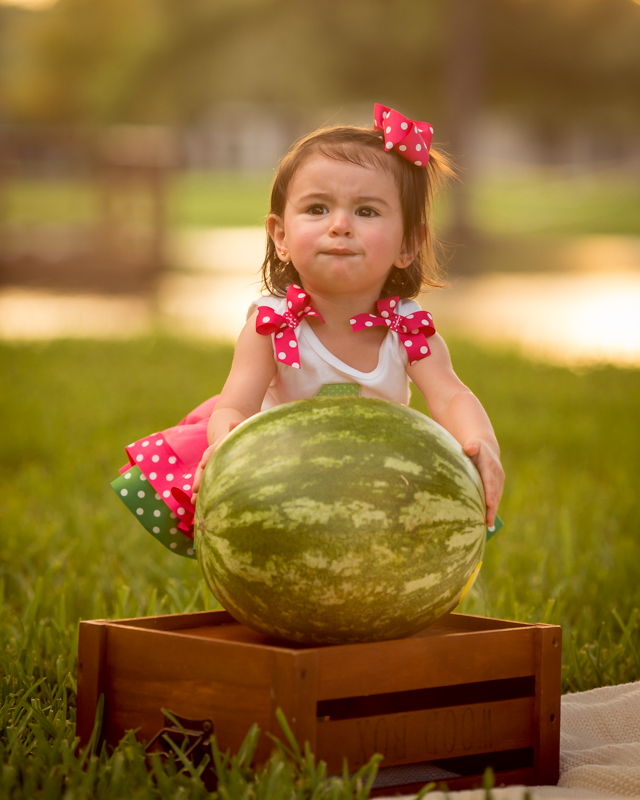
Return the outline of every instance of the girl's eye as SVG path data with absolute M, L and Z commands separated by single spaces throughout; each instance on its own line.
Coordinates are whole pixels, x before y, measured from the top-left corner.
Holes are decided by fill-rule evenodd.
M 322 215 L 328 212 L 325 206 L 321 204 L 315 204 L 309 207 L 308 212 L 313 215 Z
M 372 208 L 368 207 L 363 207 L 358 209 L 356 213 L 360 216 L 369 218 L 374 217 L 378 215 L 376 211 Z

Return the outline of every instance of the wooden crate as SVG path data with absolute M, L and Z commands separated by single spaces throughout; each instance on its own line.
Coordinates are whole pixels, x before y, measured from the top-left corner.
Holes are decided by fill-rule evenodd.
M 452 613 L 411 638 L 375 643 L 319 647 L 297 646 L 266 637 L 237 623 L 226 611 L 217 611 L 113 621 L 97 620 L 80 624 L 77 731 L 83 745 L 90 739 L 99 695 L 105 696 L 102 738 L 114 746 L 127 730 L 137 728 L 139 738 L 148 742 L 164 725 L 163 707 L 182 717 L 212 720 L 219 747 L 236 751 L 253 722 L 282 739 L 275 711 L 281 707 L 299 743 L 309 741 L 313 753 L 327 762 L 329 773 L 341 772 L 344 757 L 355 771 L 377 752 L 385 755 L 376 785 L 381 791 L 409 790 L 433 778 L 444 778 L 450 790 L 477 786 L 487 765 L 494 769 L 497 784 L 556 784 L 559 772 L 561 628 L 543 624 L 532 625 Z M 262 734 L 256 756 L 257 762 L 267 759 L 273 744 Z

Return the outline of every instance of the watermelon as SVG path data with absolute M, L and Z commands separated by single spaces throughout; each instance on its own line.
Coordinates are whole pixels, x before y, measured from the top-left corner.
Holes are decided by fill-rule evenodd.
M 453 436 L 428 417 L 410 408 L 383 400 L 352 397 L 318 397 L 281 405 L 248 419 L 226 438 L 207 464 L 197 502 L 195 536 L 197 557 L 208 586 L 221 604 L 240 622 L 265 634 L 306 644 L 334 644 L 403 638 L 419 631 L 456 606 L 481 564 L 486 536 L 484 495 L 480 476 Z

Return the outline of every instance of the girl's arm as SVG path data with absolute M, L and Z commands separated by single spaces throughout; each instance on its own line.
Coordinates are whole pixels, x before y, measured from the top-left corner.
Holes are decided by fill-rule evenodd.
M 233 428 L 246 419 L 259 412 L 268 387 L 276 371 L 276 363 L 274 357 L 271 337 L 258 334 L 255 329 L 256 311 L 247 322 L 238 339 L 230 372 L 208 423 L 207 434 L 209 446 L 205 451 L 194 476 L 192 501 L 195 503 L 204 468 L 212 453 Z
M 462 446 L 465 452 L 474 462 L 481 476 L 485 491 L 487 511 L 486 520 L 489 526 L 493 525 L 504 483 L 504 473 L 500 461 L 500 449 L 488 416 L 477 398 L 459 379 L 453 370 L 448 350 L 442 338 L 436 334 L 429 339 L 431 355 L 419 361 L 413 366 L 407 367 L 407 373 L 423 395 L 433 419 L 450 432 Z

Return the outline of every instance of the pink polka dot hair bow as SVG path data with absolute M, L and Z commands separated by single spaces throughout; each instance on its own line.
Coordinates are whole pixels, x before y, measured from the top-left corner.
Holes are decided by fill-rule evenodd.
M 274 343 L 277 360 L 295 368 L 300 368 L 300 361 L 297 338 L 294 332 L 304 317 L 309 316 L 317 317 L 323 324 L 324 321 L 317 311 L 310 306 L 310 297 L 299 285 L 293 284 L 288 287 L 286 298 L 287 308 L 283 315 L 279 315 L 271 308 L 267 306 L 259 306 L 256 321 L 256 331 L 261 335 L 268 335 L 275 334 Z
M 419 167 L 426 167 L 429 157 L 429 149 L 431 145 L 433 136 L 433 128 L 429 123 L 411 120 L 394 110 L 376 103 L 374 109 L 374 129 L 382 131 L 384 135 L 385 146 L 386 150 L 394 150 L 407 160 Z
M 394 310 L 398 302 L 399 297 L 390 297 L 376 301 L 379 315 L 365 313 L 356 316 L 349 321 L 353 330 L 358 331 L 375 326 L 385 325 L 397 333 L 405 347 L 411 365 L 428 356 L 431 352 L 426 339 L 436 333 L 432 317 L 429 312 L 421 310 L 405 316 L 398 315 Z

